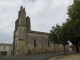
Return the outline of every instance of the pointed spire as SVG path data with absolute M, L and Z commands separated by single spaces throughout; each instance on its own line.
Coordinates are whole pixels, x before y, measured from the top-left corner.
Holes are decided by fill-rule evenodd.
M 20 12 L 21 11 L 25 12 L 25 6 L 24 9 L 22 5 L 20 8 Z
M 20 10 L 23 10 L 23 6 L 22 7 L 21 5 Z
M 29 18 L 29 16 L 26 17 Z

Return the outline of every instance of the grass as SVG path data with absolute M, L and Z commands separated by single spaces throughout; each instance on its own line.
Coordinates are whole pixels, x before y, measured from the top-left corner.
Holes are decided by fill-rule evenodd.
M 75 54 L 70 54 L 58 56 L 53 57 L 48 60 L 80 60 L 80 53 L 73 53 Z

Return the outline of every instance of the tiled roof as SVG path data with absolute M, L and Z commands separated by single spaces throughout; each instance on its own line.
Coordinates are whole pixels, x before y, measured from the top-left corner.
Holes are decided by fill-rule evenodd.
M 48 35 L 50 33 L 43 32 L 35 31 L 31 31 L 28 33 L 31 33 L 42 34 Z
M 0 46 L 12 46 L 12 44 L 4 43 L 0 43 Z

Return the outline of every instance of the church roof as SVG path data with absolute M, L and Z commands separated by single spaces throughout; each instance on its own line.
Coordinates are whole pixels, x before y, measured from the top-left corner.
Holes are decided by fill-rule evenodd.
M 35 31 L 31 31 L 28 33 L 31 33 L 42 34 L 48 35 L 50 33 L 45 32 Z

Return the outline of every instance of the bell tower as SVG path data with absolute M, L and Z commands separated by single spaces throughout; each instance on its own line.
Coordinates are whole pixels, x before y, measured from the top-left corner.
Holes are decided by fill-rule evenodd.
M 24 9 L 21 5 L 20 10 L 18 13 L 18 18 L 15 23 L 15 27 L 14 36 L 14 42 L 13 40 L 14 44 L 13 42 L 14 46 L 14 53 L 15 55 L 26 54 L 27 52 L 27 33 L 31 31 L 31 28 L 30 19 L 28 16 L 26 17 L 25 7 Z
M 21 5 L 20 10 L 18 14 L 19 23 L 19 27 L 20 26 L 26 27 L 28 33 L 31 29 L 30 19 L 29 16 L 26 17 L 25 7 L 24 9 Z
M 22 26 L 26 26 L 26 16 L 25 7 L 24 9 L 21 5 L 20 10 L 18 13 L 19 25 Z
M 30 20 L 29 16 L 26 17 L 26 22 L 27 32 L 30 32 L 31 31 L 31 27 Z

